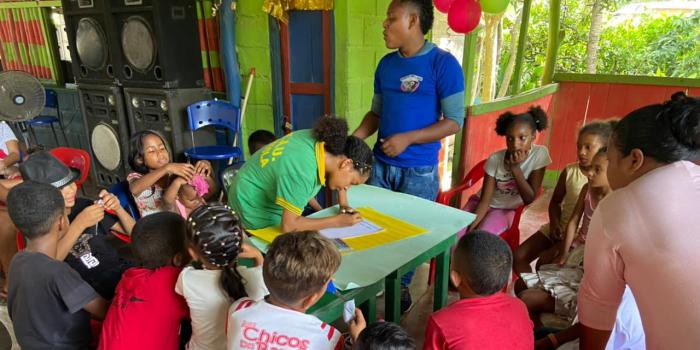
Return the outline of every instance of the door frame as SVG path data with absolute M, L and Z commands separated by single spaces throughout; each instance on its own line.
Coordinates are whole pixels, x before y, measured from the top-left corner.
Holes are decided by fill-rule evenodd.
M 333 53 L 333 38 L 332 11 L 321 11 L 322 15 L 323 59 L 323 83 L 295 83 L 291 82 L 291 77 L 289 31 L 288 25 L 283 23 L 279 23 L 278 41 L 279 45 L 279 55 L 271 55 L 274 57 L 280 57 L 279 66 L 275 67 L 280 69 L 281 87 L 280 92 L 281 94 L 282 130 L 285 134 L 291 132 L 293 124 L 291 106 L 291 94 L 324 95 L 324 113 L 330 115 L 333 110 L 333 85 L 334 79 L 331 68 L 333 65 L 334 54 Z

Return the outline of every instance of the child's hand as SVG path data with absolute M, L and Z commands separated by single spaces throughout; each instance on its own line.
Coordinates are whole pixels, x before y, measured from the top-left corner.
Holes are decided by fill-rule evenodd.
M 527 157 L 529 152 L 527 151 L 520 150 L 513 152 L 509 152 L 509 153 L 505 159 L 505 164 L 511 168 L 511 169 L 519 166 Z
M 367 325 L 361 310 L 356 308 L 355 311 L 355 315 L 354 319 L 350 321 L 349 326 L 349 330 L 354 343 L 359 336 L 361 332 L 365 329 Z
M 200 174 L 208 177 L 209 176 L 213 173 L 213 169 L 211 164 L 209 161 L 205 160 L 198 160 L 194 166 L 195 168 L 195 174 Z
M 551 223 L 550 221 L 550 234 L 553 239 L 557 241 L 561 241 L 564 237 L 563 231 L 560 225 L 559 224 Z
M 102 207 L 106 210 L 109 210 L 115 212 L 122 209 L 119 199 L 114 195 L 110 193 L 105 190 L 101 190 L 98 196 L 100 198 Z
M 335 217 L 336 218 L 336 222 L 339 227 L 343 227 L 352 226 L 362 221 L 362 218 L 359 213 L 356 212 L 352 214 L 340 214 Z
M 193 165 L 185 163 L 170 163 L 165 167 L 169 174 L 173 174 L 183 178 L 187 181 L 191 180 L 195 173 L 195 168 Z
M 554 264 L 563 265 L 566 261 L 568 258 L 568 250 L 565 242 L 561 242 L 553 259 L 552 263 Z
M 83 229 L 83 230 L 96 225 L 98 223 L 104 218 L 104 209 L 101 205 L 95 204 L 82 210 L 73 221 L 72 225 L 73 224 L 77 225 Z
M 263 264 L 264 260 L 261 252 L 247 243 L 242 243 L 241 248 L 239 254 L 238 253 L 239 258 L 247 258 L 255 260 L 255 266 L 259 266 Z

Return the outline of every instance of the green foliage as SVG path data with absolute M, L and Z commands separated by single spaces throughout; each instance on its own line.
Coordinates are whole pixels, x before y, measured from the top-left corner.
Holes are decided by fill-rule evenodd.
M 607 25 L 602 33 L 599 45 L 597 68 L 598 74 L 635 75 L 646 75 L 693 78 L 700 78 L 700 10 L 691 15 L 679 15 L 662 17 L 647 15 L 619 23 L 614 26 Z M 593 0 L 564 0 L 562 4 L 561 21 L 561 41 L 557 61 L 556 72 L 562 72 L 585 73 L 585 56 L 591 20 L 590 15 Z M 526 47 L 524 53 L 522 84 L 521 91 L 526 91 L 539 86 L 546 53 L 549 16 L 549 2 L 544 0 L 536 0 L 532 3 Z M 499 77 L 505 68 L 510 53 L 507 45 L 503 45 L 503 51 L 499 65 Z M 603 0 L 606 11 L 614 11 L 627 0 Z M 511 33 L 507 30 L 504 34 L 504 42 L 509 43 Z M 504 28 L 510 28 L 513 19 L 509 19 L 504 22 Z M 605 16 L 610 16 L 610 12 L 606 12 Z
M 615 28 L 606 28 L 601 38 L 598 67 L 600 72 L 606 74 L 649 75 L 675 77 L 700 78 L 700 10 L 691 16 L 679 16 L 655 18 L 643 17 L 638 25 L 634 25 L 633 21 L 628 21 Z

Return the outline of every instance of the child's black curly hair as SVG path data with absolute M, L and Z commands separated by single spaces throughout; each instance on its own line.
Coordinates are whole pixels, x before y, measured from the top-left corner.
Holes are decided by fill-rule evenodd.
M 539 132 L 545 130 L 548 126 L 548 118 L 545 111 L 538 106 L 531 106 L 526 113 L 516 114 L 509 111 L 502 114 L 497 118 L 495 131 L 500 136 L 505 136 L 509 127 L 517 122 L 524 122 L 529 124 L 533 131 Z
M 348 136 L 348 125 L 346 120 L 329 116 L 324 116 L 317 121 L 313 129 L 313 134 L 315 139 L 325 143 L 325 150 L 335 156 L 344 155 L 353 161 L 354 167 L 361 175 L 367 175 L 371 169 L 373 161 L 373 153 L 369 146 L 362 140 L 354 136 Z

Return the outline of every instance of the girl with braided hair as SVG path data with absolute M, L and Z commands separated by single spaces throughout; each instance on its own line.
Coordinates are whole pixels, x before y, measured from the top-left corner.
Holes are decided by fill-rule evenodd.
M 244 237 L 240 217 L 227 206 L 212 204 L 199 207 L 192 212 L 186 222 L 188 246 L 188 251 L 194 261 L 198 261 L 202 268 L 186 267 L 180 274 L 175 287 L 176 292 L 184 297 L 189 307 L 193 330 L 188 349 L 222 349 L 226 347 L 225 325 L 227 316 L 227 311 L 232 302 L 243 297 L 249 297 L 255 300 L 261 299 L 268 293 L 263 281 L 262 274 L 263 257 L 259 251 L 243 242 Z M 249 268 L 236 265 L 239 258 L 254 259 L 254 266 Z

